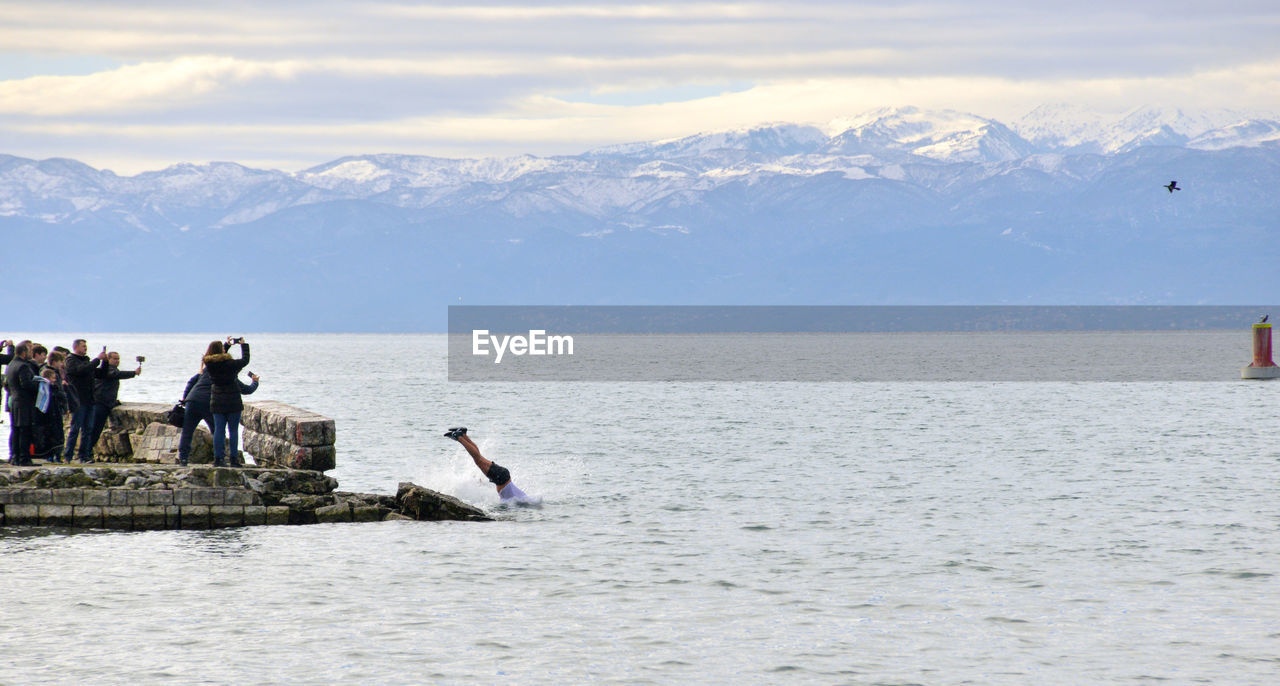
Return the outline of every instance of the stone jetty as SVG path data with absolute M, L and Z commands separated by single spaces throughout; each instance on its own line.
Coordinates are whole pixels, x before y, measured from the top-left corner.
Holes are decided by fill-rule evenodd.
M 409 483 L 401 483 L 395 496 L 341 492 L 336 479 L 323 473 L 336 465 L 334 421 L 278 402 L 247 403 L 242 420 L 245 430 L 245 450 L 258 464 L 240 468 L 215 468 L 202 463 L 211 461 L 211 438 L 206 430 L 193 452 L 190 467 L 176 464 L 178 430 L 164 423 L 165 405 L 127 403 L 113 411 L 108 428 L 94 450 L 95 463 L 66 465 L 54 463 L 27 467 L 0 466 L 0 527 L 38 526 L 126 530 L 227 528 L 245 526 L 400 520 L 490 520 L 484 511 L 452 497 Z

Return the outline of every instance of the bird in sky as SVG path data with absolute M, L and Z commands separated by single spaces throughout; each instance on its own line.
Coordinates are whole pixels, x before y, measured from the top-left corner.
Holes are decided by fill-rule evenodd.
M 1162 187 L 1168 189 L 1169 193 L 1173 193 L 1176 189 L 1177 191 L 1183 190 L 1177 185 L 1177 181 L 1173 180 L 1168 184 Z
M 1259 323 L 1265 323 L 1267 322 L 1269 318 L 1269 314 L 1265 314 L 1260 318 Z

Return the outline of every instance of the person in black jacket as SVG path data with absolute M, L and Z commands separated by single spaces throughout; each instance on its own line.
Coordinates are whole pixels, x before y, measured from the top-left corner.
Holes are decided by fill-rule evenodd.
M 201 371 L 190 378 L 184 391 L 182 403 L 185 410 L 184 421 L 178 447 L 179 464 L 186 466 L 189 462 L 190 450 L 195 431 L 200 422 L 204 421 L 212 435 L 214 428 L 213 416 L 210 410 L 212 380 L 202 364 Z M 259 387 L 259 377 L 250 373 L 253 383 L 248 385 L 241 383 L 237 378 L 237 383 L 242 395 L 252 394 Z M 231 462 L 238 464 L 233 454 Z
M 92 446 L 91 439 L 93 428 L 93 380 L 95 372 L 104 363 L 107 353 L 105 346 L 95 359 L 87 356 L 88 345 L 85 339 L 76 339 L 73 343 L 72 352 L 67 358 L 65 374 L 72 390 L 68 395 L 74 394 L 75 398 L 68 401 L 74 408 L 71 423 L 65 443 L 64 460 L 69 463 L 76 452 L 77 439 L 80 443 L 79 462 L 89 462 Z
M 118 352 L 109 352 L 104 364 L 98 367 L 94 374 L 93 393 L 92 430 L 87 451 L 83 443 L 81 449 L 82 461 L 88 461 L 93 447 L 99 439 L 112 409 L 118 404 L 119 380 L 132 378 L 140 374 L 142 370 L 141 365 L 134 371 L 119 371 L 120 356 Z
M 33 464 L 31 454 L 36 411 L 35 407 L 39 384 L 36 378 L 35 367 L 30 360 L 32 343 L 24 341 L 14 347 L 14 359 L 8 364 L 5 375 L 5 384 L 9 394 L 9 417 L 11 428 L 10 446 L 11 450 L 10 464 L 17 466 L 28 466 Z
M 243 338 L 236 339 L 241 348 L 241 358 L 236 359 L 226 352 L 234 342 L 229 336 L 225 343 L 218 341 L 211 342 L 203 359 L 206 370 L 211 380 L 210 409 L 214 418 L 214 466 L 224 466 L 229 463 L 223 459 L 228 454 L 234 457 L 228 462 L 234 466 L 238 453 L 238 437 L 240 418 L 243 407 L 238 374 L 250 361 L 250 348 Z

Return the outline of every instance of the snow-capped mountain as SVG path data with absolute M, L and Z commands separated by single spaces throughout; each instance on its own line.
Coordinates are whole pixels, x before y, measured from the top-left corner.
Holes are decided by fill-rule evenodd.
M 1044 106 L 1010 127 L 979 115 L 911 108 L 883 109 L 819 126 L 776 124 L 609 147 L 566 156 L 453 159 L 391 154 L 351 156 L 294 173 L 223 163 L 183 165 L 126 177 L 66 159 L 34 160 L 0 155 L 0 227 L 23 240 L 54 247 L 57 261 L 27 260 L 6 241 L 4 274 L 21 282 L 48 284 L 52 307 L 37 310 L 48 328 L 154 329 L 157 317 L 174 329 L 208 330 L 209 311 L 243 328 L 413 330 L 431 303 L 478 302 L 602 303 L 1138 303 L 1257 302 L 1280 290 L 1271 247 L 1280 239 L 1280 120 L 1147 109 L 1107 117 L 1064 106 Z M 235 305 L 215 298 L 193 311 L 184 293 L 206 282 L 236 289 Z M 138 311 L 98 307 L 78 295 L 105 289 L 139 302 Z M 1180 193 L 1161 187 L 1177 178 Z
M 1111 154 L 1156 145 L 1198 147 L 1193 141 L 1204 139 L 1222 141 L 1224 147 L 1253 147 L 1269 139 L 1263 138 L 1255 139 L 1219 133 L 1245 126 L 1259 119 L 1257 115 L 1229 110 L 1188 111 L 1175 108 L 1142 107 L 1122 113 L 1109 115 L 1070 104 L 1046 104 L 1038 107 L 1014 123 L 1012 128 L 1038 148 L 1057 152 Z M 1231 139 L 1235 144 L 1226 144 Z
M 938 112 L 925 111 L 912 107 L 879 110 L 853 119 L 832 121 L 830 128 L 840 129 L 825 148 L 827 152 L 845 154 L 866 154 L 883 157 L 900 158 L 904 155 L 914 155 L 946 162 L 1002 162 L 1025 157 L 1035 151 L 1031 144 L 1002 124 L 993 120 L 949 110 Z

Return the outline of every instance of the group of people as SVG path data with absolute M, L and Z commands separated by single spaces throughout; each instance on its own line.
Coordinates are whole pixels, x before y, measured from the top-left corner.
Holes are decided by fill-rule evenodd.
M 74 455 L 82 462 L 90 461 L 92 448 L 102 433 L 111 410 L 118 404 L 119 381 L 142 374 L 141 364 L 133 371 L 120 370 L 120 355 L 105 348 L 94 358 L 88 357 L 88 345 L 84 339 L 75 339 L 71 350 L 57 345 L 51 350 L 42 344 L 26 340 L 16 343 L 10 340 L 0 341 L 0 365 L 5 365 L 4 385 L 7 392 L 6 403 L 10 423 L 9 460 L 12 465 L 32 465 L 35 458 L 51 462 L 71 462 Z M 64 415 L 70 415 L 71 427 L 64 434 Z
M 142 356 L 136 370 L 120 370 L 120 353 L 103 349 L 94 357 L 89 357 L 87 340 L 75 339 L 70 350 L 56 345 L 52 350 L 31 341 L 0 341 L 0 366 L 4 366 L 5 405 L 10 423 L 9 464 L 29 467 L 36 458 L 55 463 L 92 462 L 92 453 L 118 400 L 120 381 L 142 374 Z M 188 465 L 194 430 L 203 420 L 213 434 L 215 466 L 239 465 L 238 434 L 240 415 L 243 409 L 242 395 L 254 393 L 259 386 L 259 377 L 250 373 L 252 384 L 241 383 L 237 375 L 249 363 L 249 347 L 243 338 L 210 342 L 201 360 L 201 370 L 190 379 L 182 395 L 185 418 L 179 446 L 179 462 Z M 239 360 L 228 354 L 232 344 L 242 347 Z M 71 425 L 64 430 L 67 416 Z

